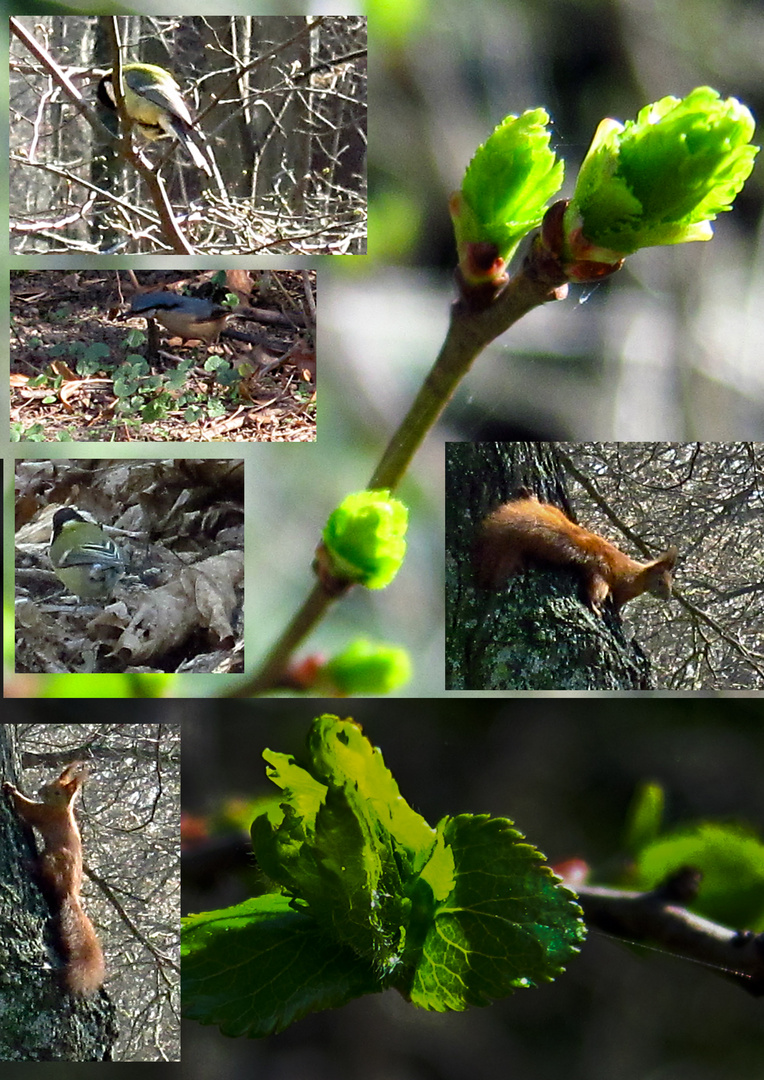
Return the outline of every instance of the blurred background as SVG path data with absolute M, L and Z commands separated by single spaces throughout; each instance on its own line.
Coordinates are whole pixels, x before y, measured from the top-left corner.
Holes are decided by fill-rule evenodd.
M 520 830 L 554 862 L 575 856 L 589 860 L 602 879 L 622 855 L 625 818 L 637 785 L 648 779 L 665 785 L 667 827 L 700 819 L 736 820 L 764 833 L 764 729 L 761 703 L 720 700 L 617 702 L 581 701 L 400 702 L 391 713 L 390 704 L 358 701 L 339 711 L 335 702 L 227 704 L 186 703 L 184 711 L 182 788 L 184 812 L 202 816 L 219 810 L 225 799 L 273 794 L 261 756 L 264 747 L 301 756 L 310 721 L 323 710 L 358 719 L 372 743 L 381 749 L 405 799 L 432 824 L 447 814 L 487 812 L 512 818 Z M 442 1015 L 415 1009 L 393 991 L 357 999 L 340 1009 L 310 1016 L 266 1040 L 227 1039 L 214 1028 L 187 1023 L 182 1032 L 184 1074 L 189 1080 L 214 1075 L 291 1080 L 334 1080 L 338 1077 L 384 1080 L 494 1080 L 498 1076 L 580 1080 L 735 1080 L 759 1075 L 762 1002 L 700 966 L 593 934 L 557 982 L 516 994 L 487 1008 Z M 184 869 L 184 914 L 234 904 L 249 894 L 244 878 L 226 874 L 205 890 L 188 887 Z
M 341 491 L 357 477 L 366 477 L 429 369 L 445 334 L 453 290 L 454 247 L 447 203 L 476 147 L 507 113 L 544 105 L 554 120 L 553 146 L 566 161 L 566 196 L 599 121 L 608 114 L 626 121 L 650 101 L 708 83 L 725 96 L 738 96 L 758 117 L 764 105 L 764 6 L 736 1 L 695 0 L 679 5 L 645 0 L 481 0 L 466 7 L 455 2 L 371 3 L 367 5 L 370 23 L 369 256 L 322 262 L 319 285 L 321 382 L 318 451 L 322 464 L 321 488 Z M 381 598 L 355 594 L 318 634 L 317 641 L 330 640 L 353 604 L 362 620 L 382 614 L 381 631 L 412 648 L 416 671 L 407 693 L 438 693 L 442 687 L 441 564 L 442 439 L 725 440 L 764 439 L 763 289 L 762 166 L 759 161 L 731 213 L 719 215 L 712 242 L 646 249 L 629 258 L 623 270 L 598 286 L 572 287 L 568 300 L 535 310 L 479 357 L 437 429 L 421 450 L 400 492 L 412 507 L 411 550 L 398 582 Z M 271 574 L 283 574 L 282 554 L 304 544 L 305 530 L 315 518 L 315 471 L 294 479 L 306 492 L 284 510 L 292 515 L 281 546 L 262 552 Z M 271 488 L 266 500 L 272 512 L 279 475 L 259 479 Z M 302 565 L 289 556 L 291 573 L 302 574 Z

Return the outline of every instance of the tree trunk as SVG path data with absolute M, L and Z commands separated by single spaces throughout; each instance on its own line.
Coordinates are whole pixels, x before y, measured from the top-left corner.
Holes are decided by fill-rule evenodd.
M 477 528 L 488 512 L 527 488 L 544 501 L 554 502 L 575 520 L 568 502 L 564 474 L 550 443 L 455 443 L 447 445 L 446 510 L 446 688 L 450 690 L 587 690 L 650 689 L 649 662 L 637 643 L 625 639 L 620 618 L 607 608 L 603 618 L 588 608 L 581 600 L 581 575 L 570 569 L 530 569 L 511 579 L 506 587 L 491 592 L 474 586 L 471 552 Z

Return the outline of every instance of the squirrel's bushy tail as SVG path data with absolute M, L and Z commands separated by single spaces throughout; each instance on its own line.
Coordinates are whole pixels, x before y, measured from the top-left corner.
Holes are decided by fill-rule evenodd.
M 93 994 L 103 985 L 105 971 L 102 951 L 94 929 L 76 897 L 68 895 L 62 899 L 59 915 L 60 934 L 66 957 L 65 982 L 68 989 L 74 994 L 85 996 Z

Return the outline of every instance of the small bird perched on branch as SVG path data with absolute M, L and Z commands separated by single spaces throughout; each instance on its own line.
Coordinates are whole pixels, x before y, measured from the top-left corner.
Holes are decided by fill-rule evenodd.
M 121 66 L 125 111 L 142 135 L 151 141 L 169 135 L 179 141 L 195 164 L 209 177 L 213 176 L 210 148 L 192 116 L 183 98 L 179 86 L 171 74 L 159 66 L 135 63 Z M 116 110 L 116 96 L 111 72 L 100 79 L 97 95 L 100 102 L 109 109 Z
M 173 336 L 181 337 L 185 340 L 197 339 L 210 344 L 217 339 L 231 313 L 230 309 L 203 298 L 185 296 L 169 291 L 159 291 L 137 294 L 132 299 L 129 313 L 155 319 Z

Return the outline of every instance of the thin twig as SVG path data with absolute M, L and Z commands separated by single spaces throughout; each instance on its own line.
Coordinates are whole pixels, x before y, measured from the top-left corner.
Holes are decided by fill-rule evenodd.
M 285 670 L 292 654 L 317 624 L 334 601 L 324 590 L 320 583 L 316 582 L 311 592 L 267 656 L 255 676 L 235 690 L 228 693 L 227 697 L 248 697 L 274 689 Z
M 520 272 L 511 279 L 492 304 L 480 311 L 470 310 L 462 300 L 453 305 L 449 328 L 440 353 L 406 416 L 391 440 L 368 485 L 370 489 L 383 488 L 392 490 L 396 488 L 420 445 L 447 405 L 461 380 L 468 372 L 477 356 L 494 340 L 535 307 L 561 297 L 557 284 L 537 275 L 531 262 L 526 261 Z

